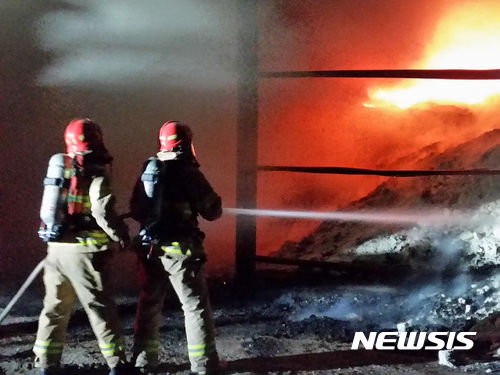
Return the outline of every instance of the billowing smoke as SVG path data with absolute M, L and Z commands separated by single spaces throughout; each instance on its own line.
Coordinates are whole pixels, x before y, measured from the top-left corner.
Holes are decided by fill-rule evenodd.
M 139 85 L 153 88 L 178 87 L 195 87 L 200 90 L 207 89 L 222 89 L 231 84 L 235 74 L 233 47 L 235 42 L 228 29 L 232 14 L 229 2 L 207 3 L 196 0 L 181 1 L 169 0 L 158 0 L 143 2 L 113 0 L 105 2 L 94 0 L 82 3 L 68 0 L 65 8 L 45 14 L 39 21 L 39 36 L 42 47 L 53 55 L 54 61 L 42 70 L 38 81 L 44 85 L 115 87 L 128 88 Z

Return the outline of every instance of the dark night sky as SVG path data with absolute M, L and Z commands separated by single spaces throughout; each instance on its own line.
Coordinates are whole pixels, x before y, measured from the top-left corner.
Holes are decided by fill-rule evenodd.
M 44 247 L 36 235 L 43 178 L 50 155 L 63 150 L 63 130 L 70 118 L 88 116 L 102 125 L 106 142 L 114 157 L 114 182 L 119 212 L 125 212 L 132 187 L 142 162 L 156 151 L 158 129 L 166 119 L 179 119 L 191 125 L 195 134 L 195 144 L 203 171 L 223 198 L 225 207 L 234 207 L 236 168 L 236 2 L 229 0 L 205 2 L 199 0 L 101 1 L 44 1 L 28 0 L 21 3 L 4 0 L 0 2 L 0 78 L 0 120 L 2 132 L 1 164 L 0 281 L 21 279 L 44 255 Z M 466 109 L 435 109 L 428 111 L 383 112 L 362 107 L 374 80 L 284 80 L 268 79 L 259 81 L 259 163 L 264 164 L 333 165 L 377 167 L 432 141 L 451 142 L 448 136 L 451 125 L 455 141 L 498 125 L 490 121 L 477 124 L 482 115 Z M 451 6 L 474 5 L 475 1 L 387 0 L 286 1 L 259 2 L 260 37 L 259 52 L 260 70 L 319 69 L 357 69 L 412 68 L 423 56 L 440 18 Z M 260 174 L 259 179 L 259 207 L 266 208 L 333 209 L 370 191 L 381 179 Z M 204 224 L 211 271 L 226 269 L 232 264 L 234 248 L 234 218 L 224 216 L 219 222 Z M 281 222 L 263 219 L 259 224 L 259 251 L 274 251 L 285 240 L 302 236 L 318 223 Z M 133 256 L 129 253 L 126 257 L 132 271 Z

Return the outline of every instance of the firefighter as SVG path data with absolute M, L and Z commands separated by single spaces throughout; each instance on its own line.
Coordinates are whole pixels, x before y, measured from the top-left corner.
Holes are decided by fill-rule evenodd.
M 203 244 L 204 234 L 198 227 L 197 215 L 211 221 L 220 217 L 222 213 L 221 200 L 199 169 L 192 143 L 192 132 L 188 126 L 176 121 L 169 121 L 162 126 L 159 132 L 160 151 L 145 163 L 141 177 L 137 180 L 131 201 L 131 212 L 134 219 L 140 222 L 142 230 L 138 237 L 141 242 L 138 253 L 139 257 L 139 280 L 141 289 L 138 304 L 134 333 L 134 358 L 135 366 L 142 373 L 154 373 L 158 365 L 159 331 L 162 307 L 167 287 L 170 281 L 181 303 L 184 314 L 189 358 L 192 374 L 214 374 L 220 366 L 215 344 L 213 320 L 204 272 L 206 256 Z
M 48 253 L 45 261 L 43 278 L 46 291 L 40 316 L 35 344 L 33 350 L 35 354 L 35 366 L 41 368 L 41 374 L 51 374 L 58 373 L 65 335 L 73 304 L 77 297 L 85 310 L 101 351 L 110 369 L 110 374 L 121 374 L 125 359 L 120 324 L 114 301 L 110 293 L 110 262 L 112 253 L 109 247 L 111 241 L 119 242 L 121 249 L 125 248 L 129 241 L 127 227 L 114 211 L 114 196 L 110 186 L 109 171 L 112 158 L 104 145 L 100 127 L 90 119 L 77 119 L 70 122 L 65 131 L 66 154 L 56 154 L 51 159 L 46 179 L 40 217 L 45 223 L 39 232 L 40 237 L 48 242 Z M 49 201 L 55 202 L 56 207 L 50 207 Z

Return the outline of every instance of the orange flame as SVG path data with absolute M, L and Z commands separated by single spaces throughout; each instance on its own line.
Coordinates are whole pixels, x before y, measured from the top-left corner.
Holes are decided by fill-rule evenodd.
M 453 9 L 439 23 L 433 40 L 427 49 L 427 58 L 416 64 L 416 69 L 500 69 L 500 4 L 493 2 L 484 3 L 474 2 L 468 5 Z M 466 104 L 470 105 L 483 103 L 489 97 L 500 94 L 500 80 L 407 80 L 390 88 L 379 88 L 368 90 L 371 102 L 364 105 L 369 108 L 384 103 L 392 104 L 400 108 L 408 108 L 417 104 L 428 102 L 432 102 L 440 104 Z

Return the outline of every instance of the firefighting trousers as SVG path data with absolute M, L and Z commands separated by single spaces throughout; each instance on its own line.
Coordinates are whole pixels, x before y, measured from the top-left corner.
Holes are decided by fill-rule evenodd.
M 192 259 L 188 250 L 188 255 L 184 254 L 178 249 L 176 254 L 174 248 L 174 253 L 166 253 L 162 256 L 147 260 L 142 257 L 139 262 L 139 277 L 141 288 L 138 304 L 135 326 L 134 355 L 136 367 L 154 367 L 158 366 L 159 332 L 163 303 L 167 286 L 170 281 L 181 303 L 184 314 L 189 359 L 192 371 L 202 373 L 216 368 L 218 364 L 218 357 L 215 344 L 214 327 L 204 272 L 204 260 L 198 259 Z
M 35 344 L 33 350 L 36 356 L 34 366 L 46 368 L 59 366 L 68 323 L 74 302 L 77 297 L 84 309 L 98 342 L 99 348 L 107 363 L 112 369 L 125 359 L 120 323 L 115 304 L 110 292 L 109 283 L 109 268 L 111 256 L 111 251 L 106 251 L 90 253 L 78 252 L 66 252 L 61 248 L 51 251 L 50 245 L 45 265 L 43 278 L 46 291 L 43 303 L 43 309 L 40 316 Z

